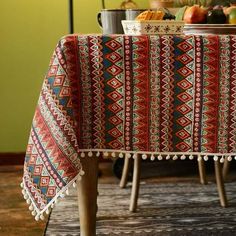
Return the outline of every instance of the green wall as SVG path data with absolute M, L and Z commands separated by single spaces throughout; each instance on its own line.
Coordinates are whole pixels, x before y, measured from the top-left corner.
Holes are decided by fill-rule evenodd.
M 0 152 L 21 152 L 25 151 L 32 119 L 43 79 L 48 67 L 50 57 L 59 38 L 68 32 L 68 0 L 8 0 L 6 1 L 0 1 L 0 8 L 1 10 L 0 19 L 0 99 L 1 103 L 0 108 Z M 96 0 L 89 1 L 87 0 L 74 0 L 75 28 L 75 32 L 82 33 L 96 33 L 101 32 L 96 21 L 96 16 L 101 7 L 101 2 Z M 106 4 L 107 8 L 117 8 L 121 1 L 115 0 L 106 0 Z M 140 8 L 148 7 L 148 0 L 136 0 Z

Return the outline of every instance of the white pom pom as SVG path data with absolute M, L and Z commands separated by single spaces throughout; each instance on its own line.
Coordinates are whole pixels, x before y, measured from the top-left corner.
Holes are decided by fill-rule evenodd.
M 85 153 L 83 152 L 82 151 L 80 156 L 83 158 L 85 157 Z
M 175 154 L 172 159 L 175 160 L 179 159 L 177 158 L 179 157 Z
M 133 159 L 137 158 L 137 153 L 134 153 L 133 155 Z
M 105 152 L 103 153 L 104 157 L 108 157 L 109 155 L 109 153 L 107 152 Z
M 89 151 L 88 154 L 89 157 L 92 157 L 93 155 L 92 151 Z
M 82 178 L 81 175 L 78 175 L 77 179 L 79 182 Z M 73 187 L 74 187 L 74 186 L 73 185 Z
M 124 157 L 123 153 L 119 153 L 119 158 L 123 158 Z
M 195 157 L 191 154 L 189 157 L 190 160 L 193 160 L 194 158 Z
M 75 189 L 76 186 L 76 182 L 72 182 L 74 183 L 72 184 Z
M 54 203 L 52 203 L 51 206 L 52 210 L 54 207 Z
M 155 156 L 152 154 L 150 158 L 152 162 L 153 161 L 155 160 Z
M 36 211 L 32 211 L 31 213 L 34 217 L 36 215 Z
M 23 182 L 21 182 L 20 185 L 21 188 L 25 187 L 24 186 Z
M 65 192 L 66 192 L 66 195 L 69 195 L 69 190 L 67 188 Z
M 112 157 L 116 157 L 116 156 L 115 152 L 112 152 L 111 155 Z
M 29 210 L 32 211 L 33 211 L 34 208 L 32 204 L 29 206 Z
M 35 215 L 35 220 L 38 221 L 39 221 L 39 215 L 37 215 L 36 217 Z
M 142 159 L 145 160 L 147 159 L 147 155 L 146 154 L 142 154 Z
M 31 202 L 31 200 L 29 198 L 26 200 L 27 204 L 30 204 Z
M 83 176 L 83 175 L 86 173 L 82 170 L 81 169 L 79 175 Z
M 100 156 L 100 152 L 98 151 L 96 154 L 97 158 L 98 157 Z
M 232 161 L 232 157 L 230 156 L 228 156 L 227 159 L 228 161 Z
M 157 158 L 158 160 L 162 160 L 163 158 L 161 154 L 159 154 Z
M 47 208 L 45 212 L 46 212 L 47 216 L 50 212 L 51 211 Z
M 169 154 L 166 156 L 166 160 L 169 160 L 171 157 Z
M 222 156 L 220 160 L 220 163 L 224 163 L 224 157 Z
M 208 156 L 206 155 L 204 155 L 203 159 L 206 161 L 208 161 Z
M 201 155 L 199 155 L 197 161 L 201 161 L 202 159 Z
M 127 158 L 131 158 L 132 157 L 131 153 L 127 153 L 126 156 Z
M 218 156 L 215 155 L 213 158 L 214 161 L 218 161 Z
M 40 216 L 41 221 L 42 220 L 46 219 L 45 218 L 43 214 L 41 215 Z
M 183 160 L 187 159 L 186 158 L 186 156 L 185 155 L 181 155 L 180 159 Z

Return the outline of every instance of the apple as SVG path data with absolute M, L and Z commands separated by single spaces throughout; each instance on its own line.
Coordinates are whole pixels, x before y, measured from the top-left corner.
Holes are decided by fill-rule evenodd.
M 207 14 L 207 10 L 203 8 L 202 8 L 198 5 L 194 5 L 189 7 L 185 10 L 183 19 L 185 23 L 190 24 L 198 24 L 205 23 L 206 21 Z

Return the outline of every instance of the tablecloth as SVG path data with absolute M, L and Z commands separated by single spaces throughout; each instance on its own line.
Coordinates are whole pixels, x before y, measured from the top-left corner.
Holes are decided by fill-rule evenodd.
M 63 198 L 71 185 L 84 174 L 79 158 L 94 158 L 100 154 L 121 157 L 125 155 L 135 157 L 140 153 L 144 159 L 191 159 L 195 157 L 206 160 L 210 158 L 232 160 L 236 153 L 236 36 L 232 35 L 184 36 L 165 35 L 137 36 L 113 35 L 74 35 L 66 35 L 60 39 L 51 58 L 49 69 L 43 83 L 32 124 L 25 160 L 22 191 L 36 220 L 44 218 L 44 212 L 48 213 L 50 208 L 54 205 L 58 198 Z

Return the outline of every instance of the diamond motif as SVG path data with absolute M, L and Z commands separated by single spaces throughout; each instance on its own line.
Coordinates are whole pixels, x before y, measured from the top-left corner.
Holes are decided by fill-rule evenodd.
M 122 148 L 122 144 L 118 141 L 116 140 L 112 140 L 114 141 L 109 142 L 109 145 L 114 149 L 121 149 Z
M 56 193 L 56 187 L 50 186 L 47 191 L 47 195 L 46 193 L 47 197 L 54 197 Z
M 176 147 L 181 151 L 186 152 L 190 150 L 190 146 L 184 142 L 181 142 L 177 144 Z
M 186 77 L 190 75 L 191 73 L 192 75 L 192 69 L 191 71 L 188 67 L 184 66 L 185 67 L 180 67 L 182 68 L 178 69 L 178 74 L 179 72 L 182 76 Z
M 34 175 L 38 176 L 41 175 L 43 167 L 43 165 L 36 165 L 34 169 Z
M 186 65 L 187 64 L 193 60 L 192 57 L 191 57 L 187 54 L 183 54 L 179 56 L 178 59 L 180 61 L 184 64 Z
M 192 45 L 191 45 L 185 41 L 181 42 L 183 43 L 178 44 L 178 46 L 181 50 L 186 52 L 187 51 L 188 51 L 193 48 Z
M 185 89 L 185 90 L 191 88 L 192 86 L 192 85 L 188 80 L 184 79 L 177 83 L 177 84 L 179 87 Z
M 121 57 L 118 53 L 114 52 L 111 53 L 107 55 L 106 54 L 106 59 L 107 59 L 112 62 L 115 63 L 121 59 Z
M 59 75 L 57 76 L 56 76 L 54 81 L 53 86 L 62 86 L 64 82 L 65 75 Z
M 117 138 L 120 136 L 121 136 L 122 133 L 116 128 L 114 128 L 108 131 L 108 133 L 114 137 Z
M 110 66 L 108 69 L 107 67 L 107 71 L 112 75 L 115 76 L 122 72 L 122 69 L 119 67 L 115 65 Z
M 176 133 L 176 137 L 177 136 L 182 139 L 186 139 L 186 138 L 190 137 L 190 134 L 185 130 L 183 129 L 179 131 Z
M 107 42 L 106 45 L 107 47 L 115 51 L 116 50 L 120 47 L 121 47 L 121 44 L 119 43 L 115 40 L 111 40 Z
M 117 113 L 123 109 L 117 104 L 111 104 L 107 107 L 114 113 Z
M 121 99 L 122 97 L 122 95 L 115 90 L 113 91 L 112 92 L 108 94 L 108 97 L 114 101 L 117 101 Z
M 40 185 L 42 187 L 48 186 L 50 179 L 48 176 L 43 176 L 42 178 L 41 176 Z
M 188 105 L 184 104 L 183 104 L 177 107 L 177 109 L 178 111 L 185 115 L 186 114 L 191 111 L 191 109 Z
M 122 123 L 122 121 L 119 117 L 115 116 L 114 116 L 110 118 L 109 119 L 109 120 L 112 124 L 117 125 L 121 123 Z
M 186 102 L 192 99 L 192 95 L 191 97 L 187 92 L 184 92 L 177 95 L 177 96 L 182 102 Z
M 118 80 L 115 78 L 113 78 L 107 82 L 107 84 L 116 89 L 117 88 L 122 86 L 122 83 Z
M 180 125 L 184 127 L 190 124 L 192 122 L 186 117 L 182 117 L 178 119 L 177 120 L 177 121 Z

